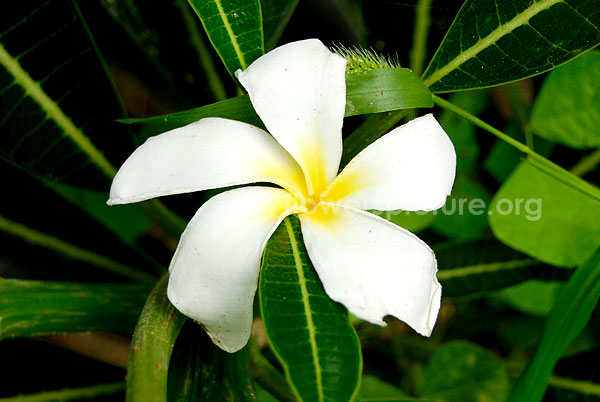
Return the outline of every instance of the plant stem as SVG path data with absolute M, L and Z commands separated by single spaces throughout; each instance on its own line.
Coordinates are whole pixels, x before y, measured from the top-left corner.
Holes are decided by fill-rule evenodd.
M 476 126 L 489 132 L 527 155 L 531 163 L 536 167 L 560 181 L 570 186 L 595 199 L 600 201 L 600 190 L 596 187 L 578 177 L 551 161 L 534 151 L 529 147 L 497 129 L 461 108 L 435 95 L 433 97 L 434 103 L 442 108 L 458 115 Z
M 418 77 L 423 73 L 423 69 L 427 48 L 427 41 L 430 25 L 431 24 L 430 13 L 432 0 L 419 0 L 415 8 L 415 25 L 413 33 L 413 40 L 409 59 L 410 57 L 409 66 Z
M 148 273 L 132 268 L 96 253 L 86 250 L 60 239 L 32 229 L 22 224 L 12 221 L 0 216 L 0 230 L 35 245 L 47 248 L 65 255 L 73 259 L 84 262 L 97 267 L 131 279 L 144 281 L 155 280 L 156 277 Z
M 586 381 L 576 380 L 569 378 L 560 377 L 552 376 L 549 381 L 549 385 L 556 388 L 566 389 L 588 395 L 595 395 L 600 396 L 600 384 L 592 382 Z
M 4 398 L 0 398 L 0 402 L 43 402 L 66 401 L 86 399 L 91 399 L 101 395 L 108 395 L 117 393 L 125 389 L 125 382 L 121 381 L 116 383 L 102 384 L 88 387 L 72 389 L 66 389 L 55 391 L 49 391 L 26 395 L 21 395 Z
M 573 175 L 581 177 L 588 173 L 597 167 L 600 162 L 600 147 L 592 153 L 588 155 L 576 164 L 570 171 Z
M 198 27 L 197 20 L 191 12 L 190 7 L 186 0 L 176 0 L 175 4 L 181 11 L 185 25 L 190 35 L 190 40 L 199 57 L 199 61 L 206 75 L 208 82 L 208 86 L 215 100 L 219 101 L 227 98 L 226 90 L 216 68 L 210 53 L 202 37 L 202 34 Z

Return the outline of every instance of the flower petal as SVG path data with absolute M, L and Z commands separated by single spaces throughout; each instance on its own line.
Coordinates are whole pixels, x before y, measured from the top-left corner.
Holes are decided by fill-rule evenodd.
M 452 142 L 434 117 L 430 114 L 414 120 L 389 132 L 357 155 L 343 170 L 323 196 L 327 201 L 363 209 L 394 210 L 435 210 L 444 205 L 446 198 L 450 193 L 454 181 L 456 168 L 456 155 Z
M 346 59 L 329 51 L 319 40 L 313 39 L 286 44 L 273 50 L 259 58 L 245 70 L 236 72 L 237 77 L 249 94 L 254 108 L 269 131 L 296 160 L 310 179 L 309 193 L 320 192 L 337 175 L 342 149 L 341 131 L 345 108 L 345 71 Z
M 305 244 L 310 258 L 323 284 L 327 294 L 333 299 L 345 305 L 353 314 L 374 324 L 384 325 L 383 316 L 390 314 L 404 321 L 422 335 L 429 336 L 437 319 L 441 298 L 441 286 L 436 279 L 437 265 L 433 251 L 416 236 L 402 228 L 369 213 L 351 208 L 321 203 L 313 214 L 299 214 Z
M 220 118 L 207 118 L 186 126 L 172 130 L 149 139 L 130 156 L 120 169 L 113 181 L 108 205 L 136 202 L 160 196 L 183 193 L 255 182 L 271 182 L 282 186 L 293 192 L 300 192 L 305 186 L 301 169 L 289 154 L 267 132 L 248 124 Z
M 170 266 L 170 275 L 168 287 L 168 298 L 179 311 L 202 324 L 216 345 L 225 351 L 234 352 L 242 348 L 249 339 L 252 321 L 253 300 L 256 289 L 261 257 L 267 241 L 282 220 L 294 210 L 294 198 L 283 189 L 263 187 L 246 187 L 225 192 L 213 197 L 200 208 L 184 232 Z

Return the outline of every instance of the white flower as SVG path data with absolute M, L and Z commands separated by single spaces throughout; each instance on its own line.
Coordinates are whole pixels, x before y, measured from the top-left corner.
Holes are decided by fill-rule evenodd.
M 215 343 L 226 351 L 233 352 L 243 348 L 250 336 L 253 302 L 262 254 L 268 239 L 286 216 L 298 213 L 308 254 L 329 296 L 344 305 L 355 315 L 374 324 L 385 325 L 383 317 L 389 314 L 401 319 L 423 335 L 430 335 L 440 307 L 441 287 L 436 278 L 437 264 L 432 250 L 412 233 L 364 210 L 435 210 L 443 205 L 454 181 L 456 160 L 453 145 L 441 127 L 430 114 L 393 130 L 362 151 L 337 176 L 342 150 L 342 125 L 345 107 L 345 59 L 331 52 L 319 40 L 306 40 L 284 45 L 262 56 L 245 70 L 237 72 L 237 77 L 248 93 L 255 109 L 271 134 L 245 123 L 219 118 L 208 118 L 151 138 L 131 155 L 118 172 L 112 185 L 109 204 L 131 203 L 155 197 L 250 183 L 271 182 L 282 188 L 255 186 L 236 189 L 219 194 L 202 205 L 184 231 L 170 266 L 168 298 L 182 313 L 202 323 Z

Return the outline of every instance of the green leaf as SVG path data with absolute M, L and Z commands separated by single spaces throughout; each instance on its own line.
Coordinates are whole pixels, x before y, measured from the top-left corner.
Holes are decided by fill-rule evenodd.
M 51 0 L 38 7 L 34 2 L 24 2 L 13 8 L 0 23 L 0 90 L 0 157 L 27 171 L 85 187 L 108 188 L 110 178 L 117 172 L 110 160 L 122 161 L 126 158 L 131 142 L 128 132 L 111 121 L 122 113 L 94 46 L 88 37 L 87 27 L 81 18 L 76 2 Z
M 355 396 L 359 384 L 362 360 L 359 342 L 356 334 L 348 319 L 348 314 L 343 306 L 333 301 L 327 296 L 319 279 L 309 260 L 302 238 L 299 220 L 293 216 L 285 219 L 268 242 L 263 259 L 259 284 L 259 292 L 261 311 L 267 335 L 272 348 L 284 367 L 288 379 L 299 399 L 307 401 L 322 401 L 326 400 L 349 401 Z
M 347 87 L 345 116 L 389 111 L 399 109 L 422 108 L 430 108 L 433 104 L 431 94 L 428 89 L 410 70 L 401 68 L 381 69 L 346 75 L 346 82 Z M 165 130 L 185 125 L 207 117 L 222 117 L 245 122 L 262 127 L 262 122 L 253 109 L 249 97 L 245 95 L 197 108 L 156 117 L 144 118 L 123 119 L 119 121 L 126 124 L 141 123 L 163 125 Z
M 530 119 L 531 129 L 538 135 L 548 140 L 576 148 L 588 148 L 600 146 L 600 133 L 597 129 L 600 125 L 600 105 L 598 101 L 600 97 L 600 51 L 592 50 L 562 67 L 550 73 L 545 80 L 534 105 Z
M 481 347 L 465 341 L 451 341 L 446 343 L 435 352 L 427 366 L 422 396 L 439 399 L 448 402 L 478 402 L 482 401 L 493 402 L 504 402 L 509 390 L 509 377 L 502 360 L 492 353 Z
M 267 51 L 275 47 L 291 17 L 299 1 L 300 0 L 261 0 L 260 4 L 262 9 L 263 24 L 265 47 Z
M 493 239 L 478 239 L 467 242 L 455 243 L 444 243 L 440 246 L 433 247 L 438 263 L 439 270 L 437 276 L 443 287 L 443 296 L 457 296 L 485 292 L 499 289 L 532 279 L 565 281 L 569 276 L 571 271 L 546 265 L 514 250 Z
M 167 402 L 167 388 L 169 361 L 178 334 L 187 319 L 173 307 L 167 298 L 166 293 L 168 281 L 168 275 L 164 275 L 158 282 L 148 297 L 136 326 L 132 342 L 131 353 L 128 366 L 126 398 L 127 402 Z
M 16 337 L 27 337 L 67 332 L 80 332 L 95 331 L 125 333 L 132 331 L 151 287 L 147 284 L 92 284 L 13 280 L 0 278 L 0 339 Z
M 139 123 L 156 125 L 161 127 L 164 131 L 179 127 L 199 120 L 208 117 L 221 117 L 244 122 L 255 125 L 260 127 L 264 127 L 260 119 L 252 107 L 249 96 L 244 95 L 196 108 L 164 115 L 146 118 L 132 118 L 119 120 L 120 123 L 129 124 L 134 124 Z
M 245 70 L 250 64 L 264 53 L 264 45 L 260 4 L 259 0 L 215 0 L 211 1 L 197 0 L 188 0 L 202 22 L 211 42 L 221 58 L 229 73 L 233 76 L 238 69 Z
M 434 106 L 431 94 L 421 80 L 408 69 L 400 68 L 392 69 L 379 69 L 358 73 L 354 73 L 346 75 L 346 105 L 345 116 L 383 112 L 400 109 L 421 108 L 430 108 Z
M 211 342 L 200 326 L 195 323 L 188 321 L 187 325 L 184 326 L 178 338 L 170 360 L 168 379 L 168 402 L 222 401 L 257 401 L 249 365 L 249 346 L 233 354 L 222 351 Z
M 466 0 L 424 74 L 424 80 L 433 92 L 446 92 L 499 85 L 539 74 L 558 66 L 600 43 L 600 11 L 595 3 L 583 0 L 545 0 L 516 2 L 509 0 Z
M 600 241 L 600 202 L 542 171 L 528 161 L 523 161 L 495 195 L 490 208 L 489 223 L 497 238 L 509 246 L 550 264 L 568 267 L 580 265 L 592 255 Z
M 369 375 L 362 376 L 362 380 L 357 398 L 358 401 L 379 400 L 385 400 L 389 401 L 391 399 L 396 400 L 396 398 L 402 399 L 408 395 L 395 385 L 394 385 L 384 381 L 375 376 Z
M 556 282 L 543 282 L 532 280 L 534 281 L 528 281 L 512 287 L 503 290 L 500 295 L 502 299 L 509 305 L 516 310 L 534 316 L 546 316 L 552 309 L 563 284 Z
M 509 397 L 509 402 L 535 402 L 541 400 L 551 377 L 553 368 L 565 349 L 578 334 L 583 330 L 590 318 L 600 295 L 600 249 L 598 249 L 589 260 L 579 268 L 565 286 L 547 320 L 545 330 L 539 346 L 531 362 L 516 383 Z

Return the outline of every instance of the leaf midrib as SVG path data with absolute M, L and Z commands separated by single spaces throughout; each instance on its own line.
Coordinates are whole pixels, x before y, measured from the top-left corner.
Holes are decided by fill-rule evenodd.
M 499 26 L 487 36 L 479 39 L 476 43 L 465 51 L 461 52 L 458 56 L 448 63 L 442 68 L 436 71 L 423 82 L 428 86 L 430 86 L 461 66 L 465 62 L 473 58 L 482 51 L 498 41 L 502 37 L 510 33 L 517 28 L 527 23 L 529 19 L 541 12 L 564 0 L 543 0 L 534 4 L 523 12 L 519 14 L 511 20 L 504 24 Z
M 117 170 L 72 121 L 61 109 L 55 101 L 49 97 L 41 87 L 39 83 L 32 79 L 30 75 L 23 69 L 18 60 L 15 58 L 0 44 L 0 64 L 4 66 L 13 77 L 15 82 L 25 91 L 26 95 L 32 98 L 46 114 L 49 119 L 53 120 L 69 139 L 79 147 L 82 152 L 86 154 L 97 167 L 110 178 L 114 177 Z
M 215 4 L 217 7 L 220 16 L 231 40 L 232 47 L 233 47 L 236 54 L 240 63 L 241 69 L 244 70 L 248 67 L 242 51 L 241 50 L 237 41 L 237 37 L 234 33 L 232 29 L 227 16 L 225 13 L 220 0 L 214 0 Z
M 298 275 L 304 309 L 307 322 L 307 327 L 309 334 L 309 343 L 311 347 L 312 356 L 315 363 L 315 368 L 316 382 L 319 400 L 319 402 L 323 402 L 324 398 L 322 383 L 322 369 L 319 361 L 318 348 L 316 341 L 316 331 L 312 316 L 312 312 L 310 309 L 308 291 L 306 285 L 306 279 L 303 270 L 303 265 L 299 250 L 298 243 L 295 237 L 295 233 L 290 221 L 287 217 L 284 222 L 292 250 L 296 270 Z

